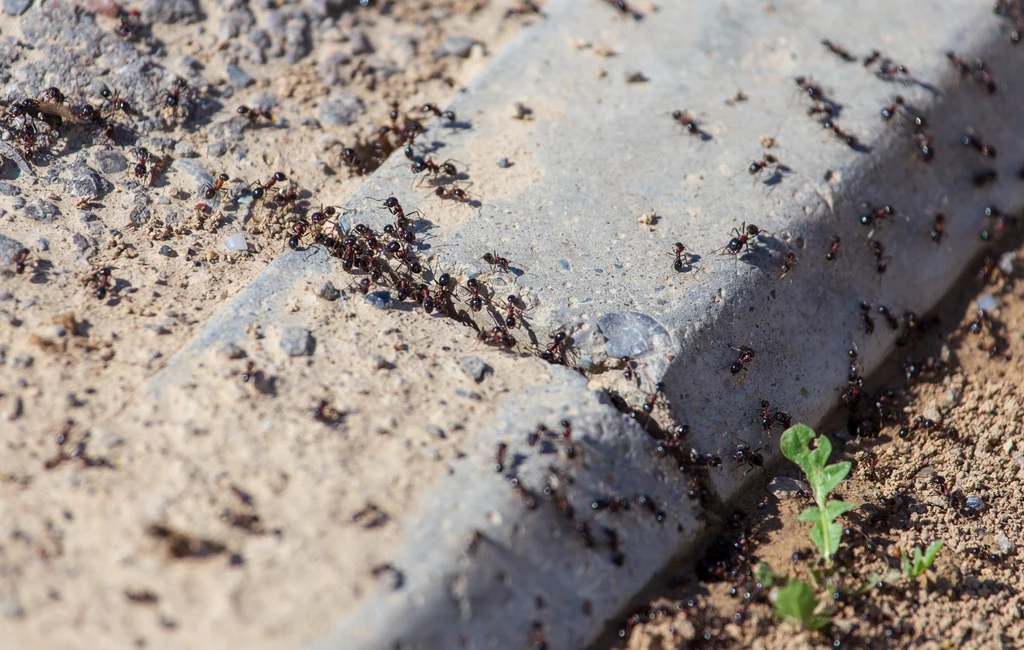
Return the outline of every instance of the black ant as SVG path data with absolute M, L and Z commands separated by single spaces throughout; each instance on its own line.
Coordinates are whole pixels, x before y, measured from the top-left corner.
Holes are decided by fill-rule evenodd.
M 623 357 L 619 360 L 623 363 L 623 377 L 628 382 L 633 382 L 637 376 L 634 370 L 636 366 L 636 362 L 627 357 Z
M 261 117 L 271 122 L 275 121 L 275 116 L 269 111 L 257 108 L 251 108 L 242 104 L 235 111 L 240 115 L 246 116 L 250 119 L 250 123 L 256 123 Z
M 824 92 L 819 85 L 803 76 L 797 76 L 794 80 L 799 87 L 807 93 L 810 98 L 816 102 L 827 102 Z
M 507 297 L 507 312 L 505 318 L 505 326 L 510 329 L 515 329 L 519 324 L 519 320 L 516 319 L 521 317 L 522 310 L 517 306 L 517 298 L 514 294 Z
M 738 358 L 729 366 L 731 374 L 736 374 L 742 371 L 746 372 L 746 364 L 750 362 L 755 356 L 756 352 L 755 350 L 745 345 L 742 345 L 738 348 L 733 347 L 739 354 Z
M 504 468 L 504 463 L 508 447 L 506 443 L 502 442 L 498 442 L 496 447 L 495 460 L 493 467 L 495 472 L 498 473 L 502 472 Z
M 137 161 L 133 171 L 134 176 L 140 179 L 149 176 L 148 183 L 152 183 L 157 173 L 157 162 L 147 149 L 143 147 L 136 147 L 134 151 Z M 149 163 L 149 168 L 146 167 Z
M 825 256 L 826 260 L 830 261 L 834 261 L 837 257 L 840 248 L 841 238 L 837 235 L 833 235 L 829 237 L 829 242 L 828 249 Z
M 573 346 L 573 339 L 567 335 L 564 331 L 558 331 L 550 336 L 551 340 L 544 351 L 539 354 L 540 358 L 553 364 L 565 364 L 565 348 Z
M 884 253 L 884 247 L 881 241 L 874 239 L 870 240 L 869 245 L 873 253 L 876 263 L 876 271 L 880 274 L 885 273 L 887 269 L 887 262 Z
M 509 260 L 494 253 L 488 252 L 483 255 L 481 259 L 490 265 L 491 265 L 492 269 L 497 268 L 506 273 L 510 273 Z
M 105 105 L 109 103 L 108 116 L 119 111 L 133 116 L 135 113 L 131 106 L 124 100 L 120 96 L 118 92 L 113 92 L 105 87 L 101 92 Z
M 852 134 L 843 130 L 832 119 L 827 119 L 821 123 L 825 129 L 832 131 L 834 135 L 844 142 L 851 148 L 856 150 L 861 146 L 858 139 Z
M 847 62 L 853 62 L 857 60 L 848 50 L 828 39 L 825 39 L 820 42 L 824 46 L 832 53 Z
M 892 119 L 898 112 L 898 108 L 903 106 L 905 99 L 901 96 L 895 96 L 890 105 L 883 107 L 880 113 L 883 120 L 888 121 Z
M 478 339 L 488 345 L 498 346 L 510 349 L 516 346 L 517 341 L 505 327 L 497 326 L 488 331 L 481 331 L 478 335 Z M 549 362 L 555 363 L 553 360 Z
M 673 244 L 674 252 L 670 254 L 674 256 L 673 269 L 677 272 L 681 273 L 686 271 L 691 268 L 691 264 L 693 256 L 686 252 L 686 248 L 684 244 L 677 242 Z
M 770 154 L 765 154 L 762 160 L 751 162 L 748 168 L 748 172 L 752 175 L 759 174 L 766 166 L 775 165 L 777 171 L 786 167 L 780 163 L 776 157 Z
M 862 59 L 863 66 L 868 67 L 876 61 L 881 57 L 881 52 L 876 49 L 870 53 Z
M 996 152 L 995 148 L 979 139 L 979 138 L 971 134 L 966 134 L 961 137 L 961 142 L 964 146 L 968 146 L 974 148 L 983 156 L 994 158 L 996 157 Z
M 466 281 L 466 288 L 470 293 L 470 298 L 468 302 L 471 310 L 475 312 L 478 312 L 482 309 L 484 300 L 481 296 L 481 289 L 479 281 L 474 278 L 471 278 Z
M 97 285 L 93 293 L 96 298 L 102 300 L 106 298 L 111 278 L 111 269 L 104 267 L 99 269 L 92 275 L 86 277 L 83 283 L 88 286 L 93 284 Z
M 468 194 L 461 188 L 455 185 L 450 188 L 446 188 L 443 186 L 438 186 L 435 190 L 434 194 L 443 199 L 453 199 L 459 202 L 468 202 Z
M 866 334 L 870 335 L 874 333 L 875 325 L 874 320 L 870 315 L 871 305 L 862 301 L 859 306 L 859 308 L 862 314 L 862 323 Z
M 16 254 L 14 258 L 15 272 L 17 274 L 23 274 L 26 268 L 27 260 L 30 255 L 30 251 L 26 248 L 21 248 Z
M 229 176 L 225 173 L 220 173 L 212 186 L 208 183 L 204 183 L 200 188 L 200 192 L 207 201 L 212 201 L 221 190 L 225 182 L 229 181 Z
M 789 271 L 791 271 L 796 261 L 796 257 L 794 252 L 788 251 L 783 258 L 779 280 L 783 279 Z
M 434 175 L 442 174 L 453 177 L 458 176 L 458 171 L 454 164 L 450 160 L 439 164 L 429 157 L 425 158 L 415 157 L 411 165 L 411 170 L 413 174 L 419 174 L 425 171 Z
M 647 399 L 642 408 L 643 411 L 648 414 L 652 413 L 660 394 L 665 390 L 665 383 L 659 381 L 655 385 L 655 392 Z
M 868 212 L 860 217 L 860 223 L 863 225 L 873 225 L 875 222 L 883 220 L 895 214 L 896 212 L 892 206 L 887 205 L 877 208 L 872 208 L 869 204 L 868 208 Z
M 929 136 L 924 131 L 920 131 L 914 135 L 917 142 L 917 147 L 922 159 L 926 162 L 930 162 L 934 157 L 935 152 Z
M 945 215 L 940 213 L 935 215 L 930 234 L 931 239 L 936 243 L 940 243 L 944 233 Z
M 740 466 L 744 465 L 748 466 L 748 472 L 753 469 L 764 466 L 764 458 L 762 454 L 751 450 L 750 444 L 742 443 L 737 445 L 732 457 Z
M 680 124 L 692 135 L 704 138 L 707 135 L 700 129 L 698 124 L 688 111 L 681 111 L 677 110 L 672 112 L 672 118 Z
M 275 186 L 279 182 L 283 182 L 287 180 L 286 175 L 279 171 L 273 174 L 264 184 L 257 180 L 251 185 L 255 185 L 255 188 L 251 192 L 254 199 L 259 200 L 264 197 L 267 190 Z
M 163 106 L 164 113 L 170 116 L 177 115 L 182 103 L 182 99 L 181 94 L 188 89 L 188 82 L 183 78 L 177 76 L 173 90 L 169 91 L 165 96 Z
M 720 255 L 725 254 L 730 254 L 735 256 L 745 251 L 749 253 L 753 251 L 751 241 L 757 239 L 760 235 L 765 234 L 758 226 L 752 224 L 748 226 L 744 221 L 740 228 L 733 228 L 731 234 L 734 235 L 727 245 L 718 251 Z
M 982 187 L 997 180 L 998 174 L 996 170 L 992 169 L 987 169 L 973 175 L 971 180 L 973 185 L 976 187 Z
M 770 408 L 770 404 L 766 398 L 760 398 L 760 409 L 761 422 L 763 433 L 770 436 L 772 424 L 780 424 L 787 430 L 792 424 L 792 416 L 787 412 L 777 409 L 773 411 Z
M 421 108 L 422 113 L 433 113 L 435 116 L 444 118 L 450 122 L 456 122 L 456 115 L 454 111 L 448 110 L 443 111 L 434 104 L 430 103 L 426 103 Z

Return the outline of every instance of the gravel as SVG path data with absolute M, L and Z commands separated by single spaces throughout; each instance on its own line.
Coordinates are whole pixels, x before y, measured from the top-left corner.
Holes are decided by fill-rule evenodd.
M 191 23 L 200 20 L 203 16 L 198 0 L 146 0 L 141 9 L 143 21 L 149 23 L 173 23 L 180 22 Z
M 22 14 L 32 5 L 32 0 L 3 0 L 3 7 L 6 14 L 13 16 L 17 16 Z
M 477 41 L 471 37 L 467 36 L 450 36 L 444 42 L 441 47 L 442 53 L 446 55 L 450 55 L 464 58 L 469 56 L 472 47 Z
M 100 176 L 97 171 L 85 165 L 79 165 L 72 170 L 72 177 L 68 187 L 69 194 L 73 197 L 93 200 L 97 200 L 113 188 L 111 184 Z
M 0 195 L 7 196 L 17 196 L 21 194 L 21 189 L 13 184 L 5 182 L 0 182 Z
M 227 64 L 226 71 L 229 84 L 236 89 L 242 89 L 252 85 L 255 81 L 252 76 L 248 74 L 245 70 L 234 64 Z
M 482 382 L 487 373 L 493 372 L 493 368 L 476 356 L 465 356 L 460 358 L 459 363 L 468 376 L 478 383 Z
M 25 217 L 41 223 L 49 224 L 54 223 L 61 214 L 60 209 L 55 205 L 40 199 L 34 199 L 25 205 L 23 211 Z
M 0 234 L 0 267 L 7 267 L 13 264 L 15 256 L 22 250 L 26 248 L 21 242 Z
M 353 94 L 345 92 L 339 92 L 319 107 L 318 117 L 322 123 L 333 126 L 345 126 L 353 124 L 365 111 L 365 105 L 362 99 Z
M 336 301 L 340 296 L 340 291 L 330 281 L 326 281 L 319 286 L 317 290 L 317 295 L 321 298 L 328 301 Z
M 378 292 L 373 292 L 365 296 L 365 301 L 379 309 L 390 309 L 392 302 L 390 291 L 376 291 Z
M 288 326 L 283 331 L 279 344 L 281 349 L 289 356 L 300 356 L 312 354 L 315 343 L 311 333 L 308 329 L 298 326 Z
M 112 174 L 124 172 L 128 166 L 128 162 L 124 154 L 118 151 L 98 151 L 91 154 L 92 162 L 101 173 L 106 174 Z

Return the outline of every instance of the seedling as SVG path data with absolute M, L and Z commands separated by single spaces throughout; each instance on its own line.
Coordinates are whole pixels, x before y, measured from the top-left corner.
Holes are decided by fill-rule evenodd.
M 831 564 L 833 555 L 837 552 L 842 534 L 842 527 L 834 520 L 853 509 L 855 504 L 842 501 L 830 501 L 826 498 L 851 471 L 851 463 L 847 461 L 830 465 L 826 465 L 832 449 L 831 443 L 826 436 L 817 437 L 813 430 L 805 425 L 798 424 L 784 431 L 781 441 L 781 449 L 786 458 L 797 464 L 804 472 L 812 490 L 816 505 L 808 508 L 799 515 L 799 520 L 813 524 L 810 535 L 826 563 Z M 811 449 L 808 443 L 814 440 L 815 448 Z
M 905 553 L 901 553 L 901 563 L 903 574 L 908 578 L 913 579 L 920 576 L 930 569 L 943 545 L 943 540 L 937 540 L 928 546 L 923 555 L 920 547 L 914 547 L 913 561 L 910 561 Z
M 775 614 L 778 618 L 791 620 L 798 623 L 804 628 L 810 630 L 817 630 L 831 623 L 831 614 L 816 611 L 819 607 L 819 601 L 810 585 L 800 580 L 792 579 L 787 582 L 786 586 L 778 591 L 775 607 Z

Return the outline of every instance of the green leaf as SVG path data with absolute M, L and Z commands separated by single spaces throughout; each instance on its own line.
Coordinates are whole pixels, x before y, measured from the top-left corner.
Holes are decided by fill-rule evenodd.
M 833 520 L 852 510 L 856 507 L 856 504 L 842 501 L 829 501 L 826 505 L 826 515 L 829 520 Z
M 807 443 L 815 437 L 814 431 L 805 425 L 797 424 L 785 431 L 782 436 L 780 445 L 784 456 L 799 466 L 810 476 L 814 468 L 809 464 L 810 451 Z
M 823 496 L 832 492 L 838 485 L 849 473 L 852 466 L 849 460 L 824 467 L 822 471 L 822 478 L 820 482 L 820 489 L 824 492 Z M 823 437 L 823 441 L 828 439 Z
M 905 553 L 901 553 L 901 567 L 905 576 L 912 578 L 918 577 L 930 569 L 943 545 L 942 540 L 935 540 L 927 549 L 923 555 L 920 547 L 914 547 L 913 561 L 909 561 Z
M 758 581 L 762 583 L 765 588 L 770 587 L 776 579 L 776 575 L 769 565 L 762 561 L 755 569 L 755 576 Z
M 780 590 L 777 595 L 775 610 L 776 616 L 798 622 L 806 629 L 818 629 L 830 623 L 831 617 L 814 613 L 819 603 L 811 587 L 806 583 L 800 580 L 790 580 L 785 587 Z
M 926 549 L 924 560 L 926 570 L 932 566 L 937 556 L 943 545 L 943 540 L 936 540 Z
M 811 506 L 801 512 L 797 519 L 800 521 L 810 523 L 816 523 L 820 521 L 820 509 L 815 506 Z

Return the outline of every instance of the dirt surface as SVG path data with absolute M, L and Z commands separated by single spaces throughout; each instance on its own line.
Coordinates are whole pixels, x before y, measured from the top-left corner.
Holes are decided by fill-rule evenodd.
M 896 352 L 894 364 L 864 385 L 871 404 L 884 395 L 884 425 L 880 431 L 856 436 L 856 422 L 848 423 L 846 408 L 824 430 L 834 443 L 833 460 L 851 460 L 855 468 L 835 493 L 858 507 L 839 520 L 846 529 L 837 562 L 844 575 L 832 625 L 820 632 L 807 632 L 772 617 L 771 592 L 746 573 L 763 560 L 777 573 L 808 580 L 808 569 L 816 563 L 808 525 L 797 520 L 798 514 L 813 502 L 790 485 L 760 483 L 751 492 L 697 565 L 673 568 L 653 587 L 651 602 L 611 628 L 597 647 L 654 650 L 684 647 L 731 648 L 893 647 L 914 648 L 1019 648 L 1023 637 L 1020 542 L 1024 519 L 1019 486 L 1024 473 L 1022 438 L 1024 367 L 1024 291 L 1020 282 L 1020 248 L 1001 259 L 1016 266 L 1011 276 L 996 270 L 985 275 L 985 263 L 944 301 L 937 314 L 940 322 Z M 900 568 L 900 555 L 936 541 L 945 543 L 931 571 L 923 579 L 900 578 L 857 597 L 849 593 L 869 578 Z M 777 473 L 799 480 L 803 476 L 796 466 L 784 460 Z M 980 305 L 988 311 L 979 333 L 972 333 Z M 726 460 L 721 471 L 745 471 L 745 466 Z M 780 444 L 777 434 L 763 440 L 763 446 Z M 935 480 L 942 476 L 945 490 Z
M 41 134 L 32 144 L 14 133 L 0 160 L 0 442 L 0 635 L 5 647 L 152 647 L 293 647 L 327 637 L 337 613 L 354 606 L 369 590 L 401 588 L 402 570 L 386 561 L 393 522 L 466 446 L 466 423 L 486 418 L 501 397 L 544 375 L 544 363 L 502 353 L 475 341 L 471 330 L 418 309 L 379 310 L 365 302 L 350 278 L 306 250 L 309 273 L 283 299 L 292 322 L 247 321 L 240 343 L 202 353 L 199 376 L 177 377 L 166 366 L 202 325 L 285 249 L 295 227 L 284 211 L 252 199 L 251 190 L 280 171 L 286 178 L 266 192 L 295 193 L 302 213 L 342 201 L 364 178 L 344 158 L 343 149 L 372 141 L 395 101 L 403 114 L 424 120 L 435 143 L 444 135 L 419 109 L 427 101 L 442 107 L 534 15 L 508 15 L 506 3 L 429 0 L 415 3 L 232 3 L 149 2 L 126 16 L 127 38 L 116 33 L 122 23 L 112 2 L 34 4 L 22 17 L 0 16 L 2 104 L 7 127 L 23 128 L 30 120 L 10 114 L 14 104 L 57 85 L 75 111 L 49 144 Z M 203 186 L 223 173 L 230 179 L 207 200 Z M 79 112 L 88 103 L 105 122 L 94 125 Z M 145 383 L 163 370 L 166 378 L 153 396 Z M 106 87 L 128 103 L 129 113 L 101 94 Z M 224 242 L 235 234 L 246 238 L 242 250 L 228 250 Z M 253 119 L 236 111 L 243 105 L 269 113 Z M 455 350 L 478 350 L 468 361 Z M 176 88 L 178 107 L 166 106 Z

